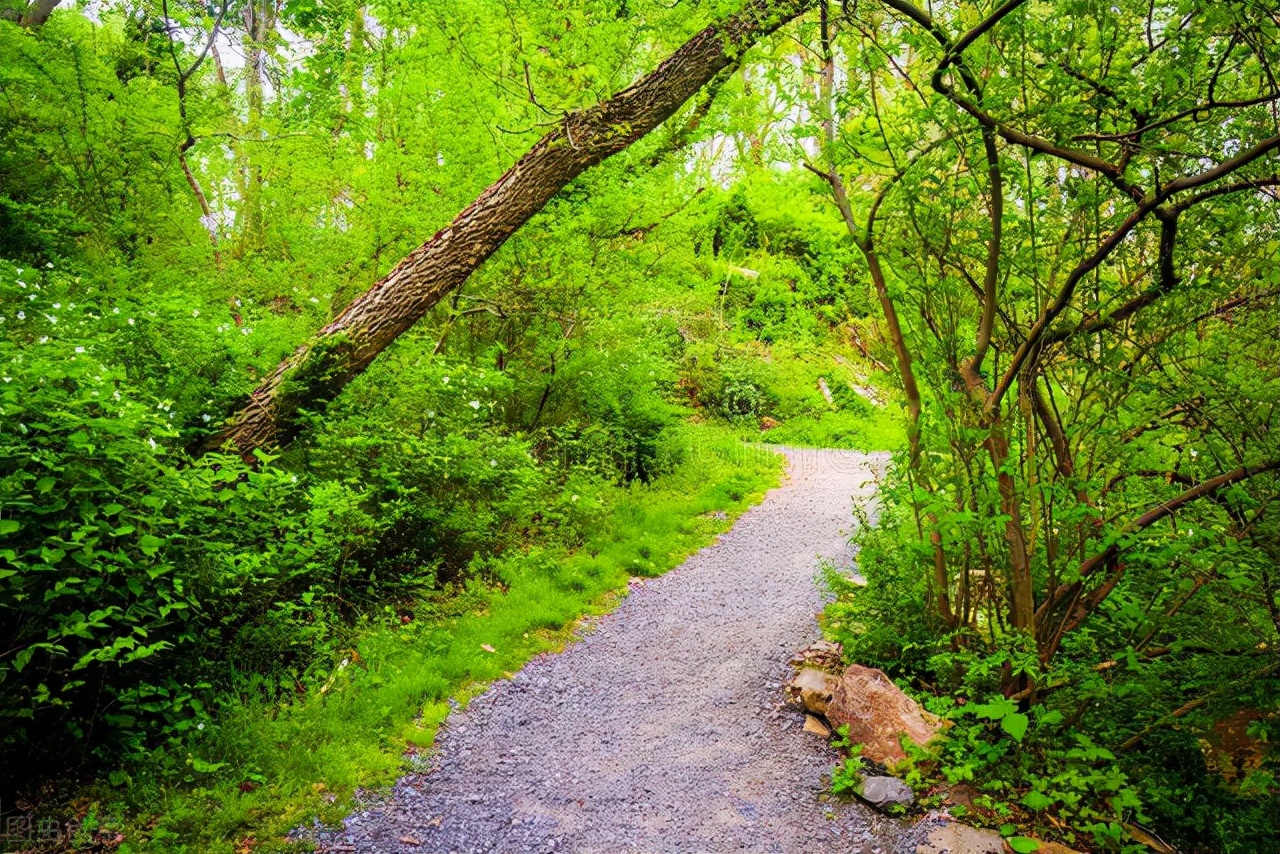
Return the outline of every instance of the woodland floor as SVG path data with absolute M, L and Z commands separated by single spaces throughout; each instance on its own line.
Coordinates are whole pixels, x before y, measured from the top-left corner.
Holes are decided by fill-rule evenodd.
M 397 852 L 664 852 L 669 851 L 890 852 L 914 849 L 913 832 L 859 804 L 821 800 L 835 755 L 819 737 L 801 731 L 802 715 L 784 702 L 781 685 L 789 675 L 788 657 L 820 635 L 814 618 L 823 603 L 817 576 L 821 557 L 849 566 L 850 501 L 869 502 L 886 455 L 841 451 L 788 450 L 789 477 L 715 543 L 662 577 L 636 584 L 618 609 L 589 625 L 580 640 L 561 653 L 542 656 L 450 716 L 439 735 L 436 750 L 421 772 L 401 778 L 388 798 L 347 819 L 343 831 L 321 839 L 324 851 Z

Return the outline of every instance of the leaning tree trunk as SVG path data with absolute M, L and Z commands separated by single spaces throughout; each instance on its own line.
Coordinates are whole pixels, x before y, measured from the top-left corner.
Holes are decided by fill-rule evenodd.
M 55 7 L 59 5 L 60 0 L 34 0 L 26 9 L 20 21 L 21 26 L 34 29 L 41 27 L 47 20 Z
M 231 448 L 243 454 L 288 442 L 298 431 L 300 411 L 321 409 L 395 340 L 455 288 L 568 183 L 589 168 L 630 146 L 671 116 L 721 70 L 736 61 L 748 46 L 806 10 L 815 0 L 750 0 L 742 11 L 702 30 L 648 75 L 605 102 L 569 115 L 446 227 L 403 259 L 389 274 L 352 302 L 338 317 L 282 363 L 258 387 L 244 406 L 210 442 L 209 447 Z

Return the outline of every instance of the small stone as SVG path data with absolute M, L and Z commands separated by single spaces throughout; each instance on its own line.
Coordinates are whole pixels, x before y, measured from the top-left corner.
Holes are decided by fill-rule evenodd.
M 884 810 L 896 805 L 907 806 L 914 802 L 914 795 L 910 787 L 895 777 L 881 776 L 868 776 L 863 778 L 862 783 L 857 792 L 858 797 L 877 809 Z
M 825 715 L 837 683 L 833 676 L 815 668 L 806 667 L 801 669 L 786 687 L 788 695 L 811 713 Z
M 818 718 L 810 713 L 805 715 L 804 731 L 817 735 L 822 738 L 828 738 L 832 735 L 830 728 Z
M 419 846 L 422 844 L 420 839 L 413 836 L 406 835 L 399 838 L 400 843 L 411 846 Z

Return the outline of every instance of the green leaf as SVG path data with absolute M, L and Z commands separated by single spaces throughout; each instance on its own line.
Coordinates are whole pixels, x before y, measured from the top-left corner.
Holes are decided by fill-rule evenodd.
M 165 543 L 164 539 L 148 534 L 141 536 L 139 543 L 139 548 L 146 556 L 154 556 Z
M 1007 842 L 1010 848 L 1017 854 L 1032 854 L 1040 849 L 1040 845 L 1038 841 L 1027 837 L 1016 836 L 1008 839 Z
M 101 508 L 102 513 L 107 516 L 114 516 L 123 510 L 123 506 L 117 503 L 109 503 Z
M 1029 722 L 1027 715 L 1015 712 L 1002 717 L 1001 724 L 1002 729 L 1016 740 L 1020 742 L 1023 738 L 1028 728 Z
M 1033 790 L 1024 795 L 1020 800 L 1022 804 L 1035 811 L 1040 811 L 1045 809 L 1052 805 L 1055 801 L 1041 792 Z
M 21 672 L 30 660 L 35 650 L 32 646 L 19 651 L 14 657 L 13 666 L 16 671 Z
M 1039 726 L 1053 726 L 1062 723 L 1064 716 L 1060 711 L 1055 710 L 1051 710 L 1040 716 L 1037 722 Z
M 195 771 L 199 773 L 214 773 L 228 766 L 228 763 L 223 762 L 215 763 L 210 763 L 198 758 L 193 758 L 192 762 L 192 766 Z
M 22 526 L 18 521 L 11 519 L 7 519 L 5 520 L 0 520 L 0 535 L 6 535 L 11 534 L 19 530 Z
M 56 479 L 52 477 L 45 477 L 39 479 L 36 484 L 36 490 L 42 494 L 46 494 L 51 491 L 56 484 Z

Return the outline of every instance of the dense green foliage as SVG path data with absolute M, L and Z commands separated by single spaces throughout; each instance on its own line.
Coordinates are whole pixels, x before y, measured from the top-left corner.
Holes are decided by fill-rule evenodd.
M 963 782 L 979 794 L 970 810 L 981 820 L 1103 850 L 1140 849 L 1160 837 L 1184 851 L 1260 852 L 1280 838 L 1280 759 L 1270 747 L 1280 720 L 1280 601 L 1276 585 L 1277 411 L 1280 383 L 1273 352 L 1277 329 L 1277 91 L 1271 70 L 1280 58 L 1274 10 L 1263 4 L 1027 3 L 934 7 L 932 19 L 908 3 L 891 2 L 830 19 L 828 45 L 815 33 L 814 54 L 831 57 L 848 80 L 809 101 L 826 137 L 813 169 L 818 187 L 847 195 L 851 230 L 903 333 L 886 335 L 905 398 L 920 408 L 885 488 L 879 524 L 859 535 L 865 588 L 832 579 L 840 595 L 825 621 L 852 661 L 884 667 L 954 722 L 940 755 L 918 757 L 915 780 L 935 794 Z
M 820 3 L 635 146 L 573 182 L 466 282 L 306 424 L 297 442 L 250 459 L 198 450 L 267 373 L 496 179 L 561 116 L 620 91 L 734 2 L 236 0 L 227 6 L 146 0 L 60 9 L 39 29 L 0 15 L 0 716 L 3 790 L 39 804 L 99 803 L 138 840 L 211 848 L 341 812 L 355 786 L 384 783 L 432 733 L 447 703 L 555 643 L 562 628 L 642 575 L 661 572 L 726 524 L 700 514 L 742 507 L 777 475 L 776 460 L 742 452 L 738 439 L 896 450 L 875 523 L 858 535 L 866 587 L 839 580 L 824 626 L 854 661 L 883 667 L 955 723 L 939 753 L 915 756 L 910 774 L 923 792 L 970 784 L 976 819 L 1107 851 L 1133 847 L 1154 832 L 1193 852 L 1253 852 L 1280 835 L 1280 760 L 1269 747 L 1280 721 L 1280 587 L 1276 528 L 1277 283 L 1278 22 L 1266 3 L 1010 2 L 999 4 Z

